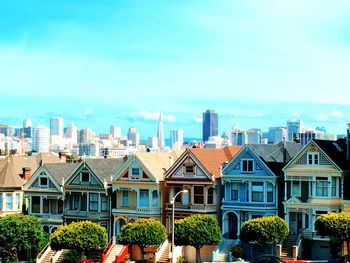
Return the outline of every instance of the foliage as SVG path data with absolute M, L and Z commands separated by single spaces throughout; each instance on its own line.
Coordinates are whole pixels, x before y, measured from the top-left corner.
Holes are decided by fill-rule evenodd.
M 51 235 L 50 244 L 52 248 L 56 250 L 63 249 L 73 249 L 85 252 L 91 249 L 102 248 L 106 246 L 108 239 L 106 229 L 95 223 L 90 221 L 81 221 L 79 222 L 74 222 L 68 225 L 58 227 L 58 229 Z
M 40 221 L 36 217 L 27 215 L 19 214 L 10 214 L 12 215 L 7 215 L 0 219 L 0 247 L 2 248 L 3 252 L 7 251 L 11 253 L 3 253 L 9 255 L 13 259 L 17 257 L 17 253 L 21 251 L 31 251 L 34 258 L 37 253 L 41 250 L 45 242 L 45 234 L 43 230 Z
M 289 232 L 289 228 L 287 223 L 281 218 L 277 216 L 269 216 L 265 217 L 257 218 L 244 222 L 241 228 L 240 235 L 240 239 L 245 242 L 249 242 L 255 244 L 257 244 L 263 247 L 266 247 L 271 244 L 276 244 L 280 242 L 288 236 Z
M 243 247 L 242 247 L 238 245 L 235 245 L 231 247 L 231 252 L 233 257 L 236 258 L 242 258 L 244 254 L 244 250 Z
M 181 256 L 177 258 L 176 263 L 187 263 L 188 261 L 186 257 L 185 256 Z
M 350 212 L 332 213 L 334 212 L 326 214 L 323 214 L 317 217 L 315 224 L 315 228 L 318 234 L 324 236 L 329 236 L 346 242 L 348 250 L 349 252 L 350 234 Z
M 142 260 L 137 260 L 136 263 L 152 263 L 152 261 L 145 259 L 140 259 Z
M 175 221 L 174 242 L 175 245 L 186 245 L 192 246 L 196 248 L 196 261 L 199 262 L 201 261 L 200 254 L 200 248 L 205 245 L 216 245 L 220 243 L 222 239 L 222 234 L 219 226 L 217 221 L 214 217 L 207 215 L 200 214 L 202 215 L 195 215 L 178 220 Z
M 70 250 L 64 253 L 64 258 L 63 262 L 65 263 L 69 263 L 76 262 L 80 259 L 84 257 L 84 253 L 82 251 L 78 251 L 74 249 Z
M 342 255 L 342 246 L 343 242 L 340 240 L 333 237 L 333 238 L 330 239 L 330 252 L 332 256 L 332 258 L 336 259 L 341 257 Z
M 122 227 L 121 232 L 118 236 L 118 239 L 121 244 L 131 244 L 138 245 L 141 250 L 141 258 L 144 259 L 144 248 L 151 245 L 155 245 L 160 246 L 166 239 L 166 232 L 165 228 L 160 221 L 152 219 L 140 219 L 136 221 L 127 224 Z

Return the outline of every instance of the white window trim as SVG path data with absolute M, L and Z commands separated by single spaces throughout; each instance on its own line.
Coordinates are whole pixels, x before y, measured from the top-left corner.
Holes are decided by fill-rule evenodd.
M 318 166 L 320 163 L 320 156 L 319 152 L 307 152 L 307 165 Z M 318 163 L 316 165 L 315 160 L 315 156 L 318 156 L 317 161 L 318 159 Z M 309 164 L 309 158 L 311 154 L 311 164 Z
M 40 176 L 39 179 L 39 183 L 38 181 L 39 188 L 49 188 L 49 178 L 46 176 Z M 41 184 L 41 180 L 42 178 L 46 178 L 47 182 L 47 184 L 45 185 Z

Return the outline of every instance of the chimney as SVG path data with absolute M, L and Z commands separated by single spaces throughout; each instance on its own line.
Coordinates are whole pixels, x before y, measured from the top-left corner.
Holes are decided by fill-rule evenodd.
M 63 151 L 59 152 L 59 160 L 60 158 L 61 162 L 65 162 L 63 163 L 67 162 L 67 156 L 66 152 L 61 152 Z
M 172 156 L 169 156 L 169 168 L 174 164 L 174 160 Z
M 25 181 L 29 180 L 30 176 L 31 178 L 31 168 L 29 167 L 26 167 L 22 168 L 22 177 L 21 175 L 22 179 L 24 179 Z
M 350 126 L 350 122 L 348 125 L 349 127 L 347 128 L 346 141 L 346 160 L 349 160 L 350 158 L 350 151 L 349 147 L 350 147 L 349 143 L 350 131 L 349 133 Z

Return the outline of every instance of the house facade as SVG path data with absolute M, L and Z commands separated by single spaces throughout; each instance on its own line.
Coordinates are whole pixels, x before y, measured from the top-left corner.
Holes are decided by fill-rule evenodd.
M 301 147 L 295 143 L 286 142 L 281 144 L 271 145 L 255 144 L 245 145 L 239 153 L 223 168 L 221 178 L 221 183 L 223 187 L 222 212 L 222 227 L 223 237 L 227 239 L 239 239 L 241 226 L 246 221 L 257 217 L 278 215 L 281 199 L 278 191 L 281 187 L 280 180 L 282 176 L 282 168 Z
M 113 232 L 117 242 L 117 237 L 120 232 L 123 225 L 141 218 L 152 218 L 164 222 L 163 218 L 164 192 L 165 194 L 164 181 L 164 173 L 170 166 L 172 160 L 177 158 L 179 154 L 174 152 L 140 152 L 129 156 L 125 162 L 115 174 L 113 178 L 112 195 L 112 213 L 114 229 Z
M 317 235 L 314 225 L 318 215 L 330 212 L 338 212 L 348 209 L 347 192 L 350 165 L 350 161 L 346 159 L 347 146 L 345 139 L 340 139 L 336 141 L 320 140 L 311 140 L 291 161 L 284 169 L 285 183 L 285 196 L 284 200 L 285 214 L 285 218 L 289 225 L 291 234 L 300 235 L 303 239 L 312 241 L 311 256 L 316 259 L 325 257 L 329 255 L 329 239 Z

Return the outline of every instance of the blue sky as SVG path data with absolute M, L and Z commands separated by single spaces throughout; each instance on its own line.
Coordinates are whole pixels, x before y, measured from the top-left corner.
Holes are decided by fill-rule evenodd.
M 165 115 L 166 135 L 170 129 L 179 128 L 185 130 L 185 136 L 201 137 L 201 113 L 207 109 L 215 109 L 219 114 L 219 133 L 226 131 L 237 124 L 243 129 L 260 127 L 264 130 L 271 126 L 285 126 L 288 119 L 302 119 L 307 127 L 325 126 L 331 133 L 343 133 L 350 118 L 350 1 L 306 1 L 302 0 L 286 1 L 233 1 L 229 0 L 165 1 L 120 0 L 116 1 L 3 1 L 0 5 L 0 122 L 19 126 L 27 113 L 35 126 L 41 124 L 48 125 L 50 116 L 64 116 L 66 126 L 73 120 L 79 128 L 91 127 L 98 133 L 108 131 L 111 124 L 122 125 L 124 135 L 131 124 L 135 125 L 143 138 L 157 134 L 157 112 L 162 111 Z

